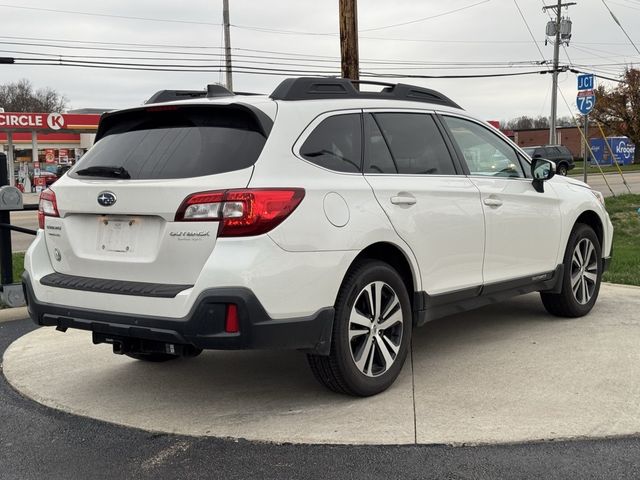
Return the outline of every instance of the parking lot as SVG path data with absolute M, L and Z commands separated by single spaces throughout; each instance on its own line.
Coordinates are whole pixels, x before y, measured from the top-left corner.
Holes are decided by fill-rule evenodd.
M 630 435 L 640 431 L 640 413 L 637 408 L 637 388 L 627 380 L 640 377 L 640 356 L 637 351 L 640 301 L 640 288 L 604 285 L 596 309 L 586 318 L 571 320 L 552 318 L 543 309 L 536 294 L 434 322 L 415 332 L 411 361 L 407 362 L 398 383 L 385 393 L 364 400 L 329 393 L 315 383 L 299 352 L 205 352 L 201 357 L 167 364 L 150 364 L 111 354 L 109 346 L 92 346 L 90 334 L 71 330 L 64 334 L 49 328 L 40 329 L 17 340 L 4 354 L 3 371 L 10 384 L 22 394 L 54 409 L 141 429 L 196 436 L 229 437 L 272 442 L 351 444 L 487 444 Z

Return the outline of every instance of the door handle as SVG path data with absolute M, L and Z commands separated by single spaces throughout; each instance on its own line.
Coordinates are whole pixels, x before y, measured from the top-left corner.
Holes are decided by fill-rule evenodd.
M 390 198 L 391 203 L 395 205 L 412 205 L 416 203 L 416 198 L 411 196 L 394 196 Z
M 483 201 L 484 204 L 488 206 L 495 207 L 499 207 L 503 205 L 503 201 L 495 198 L 485 198 Z

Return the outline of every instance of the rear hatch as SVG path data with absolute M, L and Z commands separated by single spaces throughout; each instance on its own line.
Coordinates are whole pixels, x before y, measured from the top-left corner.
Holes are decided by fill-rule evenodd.
M 265 118 L 258 118 L 250 108 L 233 105 L 167 105 L 130 110 L 109 114 L 102 119 L 94 145 L 70 172 L 53 186 L 57 214 L 44 217 L 45 238 L 52 266 L 56 272 L 85 277 L 170 284 L 193 284 L 216 244 L 219 222 L 204 218 L 187 221 L 176 221 L 176 215 L 186 198 L 197 192 L 243 188 L 248 185 L 255 164 L 265 143 L 268 129 L 264 126 Z

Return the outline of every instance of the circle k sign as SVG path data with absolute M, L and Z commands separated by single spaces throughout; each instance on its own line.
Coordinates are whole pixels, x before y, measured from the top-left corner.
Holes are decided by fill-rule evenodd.
M 47 125 L 50 129 L 55 130 L 59 130 L 64 128 L 65 123 L 63 115 L 59 113 L 50 113 L 47 118 Z

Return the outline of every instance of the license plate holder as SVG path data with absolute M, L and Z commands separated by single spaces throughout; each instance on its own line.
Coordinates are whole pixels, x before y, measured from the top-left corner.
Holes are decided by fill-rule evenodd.
M 101 218 L 100 238 L 98 245 L 98 249 L 103 252 L 130 253 L 135 251 L 135 246 L 137 234 L 142 220 L 135 218 L 118 217 L 114 218 Z

